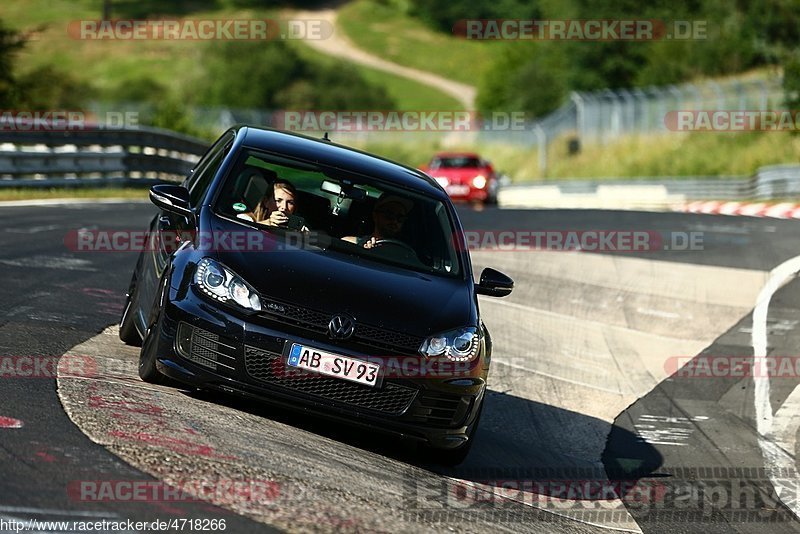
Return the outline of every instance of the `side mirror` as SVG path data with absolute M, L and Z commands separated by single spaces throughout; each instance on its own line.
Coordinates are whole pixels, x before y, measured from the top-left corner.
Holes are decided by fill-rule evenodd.
M 162 184 L 152 186 L 149 193 L 149 197 L 152 203 L 161 209 L 194 220 L 194 212 L 191 206 L 189 193 L 187 189 L 181 185 Z
M 475 286 L 476 292 L 478 294 L 497 297 L 503 297 L 508 295 L 512 292 L 514 285 L 514 281 L 506 275 L 496 270 L 490 268 L 486 268 L 481 272 L 480 283 Z

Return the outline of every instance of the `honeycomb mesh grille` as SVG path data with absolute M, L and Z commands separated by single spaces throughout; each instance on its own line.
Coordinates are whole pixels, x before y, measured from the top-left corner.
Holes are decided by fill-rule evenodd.
M 255 379 L 282 387 L 299 391 L 327 399 L 387 414 L 398 415 L 404 412 L 413 401 L 417 393 L 417 389 L 390 383 L 379 389 L 340 379 L 306 372 L 285 366 L 281 355 L 249 346 L 245 346 L 245 365 L 247 373 Z
M 220 367 L 231 370 L 235 370 L 236 356 L 237 350 L 234 343 L 226 339 L 220 339 L 219 335 L 191 326 L 185 323 L 181 323 L 179 337 L 190 335 L 190 351 L 187 356 L 191 361 L 208 368 L 218 371 Z

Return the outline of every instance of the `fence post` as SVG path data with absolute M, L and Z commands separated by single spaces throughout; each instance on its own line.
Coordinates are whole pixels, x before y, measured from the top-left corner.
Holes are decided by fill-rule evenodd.
M 585 110 L 584 106 L 585 102 L 582 96 L 577 92 L 573 91 L 570 95 L 570 99 L 576 105 L 576 125 L 578 132 L 578 138 L 584 143 L 584 135 L 586 126 L 585 121 Z
M 547 165 L 547 137 L 545 131 L 540 122 L 536 122 L 534 126 L 534 131 L 537 137 L 537 143 L 539 147 L 539 169 L 542 177 L 546 177 Z
M 634 88 L 633 93 L 638 103 L 639 118 L 637 132 L 645 132 L 649 130 L 649 115 L 647 107 L 647 95 L 641 88 Z

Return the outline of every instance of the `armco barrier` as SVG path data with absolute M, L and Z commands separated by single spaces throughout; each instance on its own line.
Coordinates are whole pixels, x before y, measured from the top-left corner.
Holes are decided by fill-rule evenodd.
M 550 181 L 542 183 L 517 184 L 500 189 L 498 199 L 501 206 L 512 207 L 627 209 L 667 209 L 677 204 L 698 200 L 757 200 L 764 201 L 796 198 L 800 200 L 800 165 L 776 165 L 761 168 L 753 177 L 657 177 L 634 180 L 623 180 L 617 179 Z
M 134 129 L 113 129 L 99 128 L 84 130 L 56 131 L 0 131 L 0 187 L 102 186 L 107 185 L 149 185 L 158 181 L 182 181 L 209 145 L 200 140 L 165 130 L 141 127 Z

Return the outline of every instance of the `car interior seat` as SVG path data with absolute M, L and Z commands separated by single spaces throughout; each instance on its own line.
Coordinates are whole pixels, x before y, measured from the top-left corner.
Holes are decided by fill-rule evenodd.
M 304 218 L 306 226 L 311 230 L 320 230 L 329 231 L 330 221 L 331 205 L 329 199 L 301 190 L 297 190 L 297 209 L 296 214 Z
M 270 186 L 270 183 L 278 177 L 275 172 L 265 169 L 249 167 L 244 169 L 237 179 L 233 189 L 241 202 L 248 208 L 245 210 L 249 212 L 254 210 L 265 196 Z

